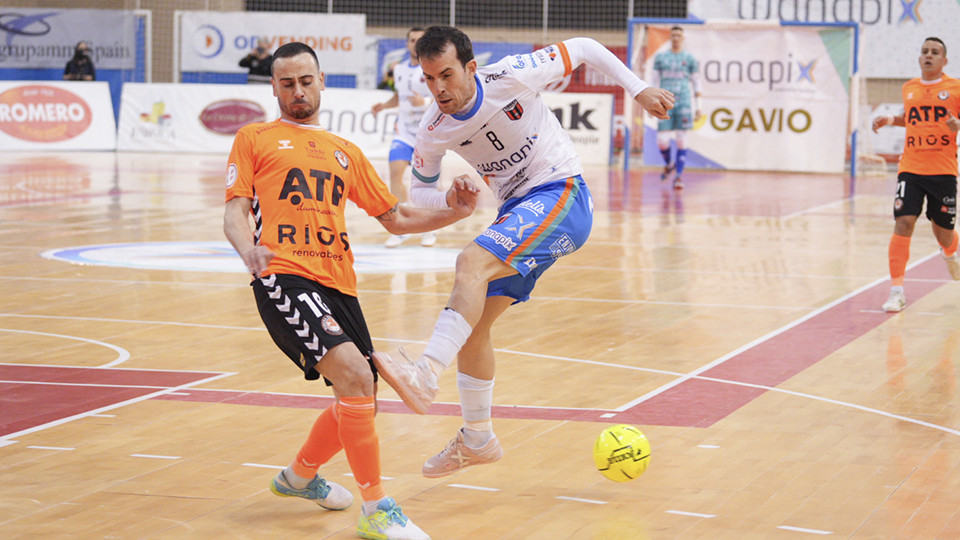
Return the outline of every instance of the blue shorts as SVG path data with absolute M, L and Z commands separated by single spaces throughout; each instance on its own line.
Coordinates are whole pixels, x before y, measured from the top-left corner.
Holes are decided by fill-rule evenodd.
M 400 160 L 410 162 L 412 158 L 414 147 L 398 139 L 394 139 L 391 144 L 388 160 L 391 162 Z
M 516 270 L 519 274 L 497 279 L 488 284 L 487 296 L 505 296 L 513 298 L 518 302 L 526 301 L 541 274 L 559 258 L 574 252 L 585 243 L 591 231 L 593 216 L 593 202 L 589 189 L 580 175 L 538 186 L 524 196 L 508 200 L 500 209 L 496 220 L 473 241 Z

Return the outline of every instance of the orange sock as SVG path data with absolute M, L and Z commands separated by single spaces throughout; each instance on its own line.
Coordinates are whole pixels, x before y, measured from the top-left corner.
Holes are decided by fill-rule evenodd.
M 375 501 L 385 497 L 381 482 L 379 442 L 375 427 L 375 399 L 372 395 L 365 397 L 344 397 L 340 399 L 339 412 L 339 435 L 349 464 L 363 501 Z
M 343 447 L 340 441 L 337 404 L 335 403 L 322 411 L 315 422 L 306 441 L 301 448 L 292 466 L 294 473 L 303 478 L 313 478 L 320 465 L 325 463 Z
M 946 257 L 949 257 L 956 253 L 958 248 L 958 243 L 960 243 L 960 237 L 956 231 L 954 231 L 953 236 L 952 242 L 949 246 L 943 247 L 943 252 Z
M 903 286 L 906 267 L 909 259 L 910 242 L 912 238 L 895 234 L 891 238 L 888 250 L 890 276 L 893 286 Z

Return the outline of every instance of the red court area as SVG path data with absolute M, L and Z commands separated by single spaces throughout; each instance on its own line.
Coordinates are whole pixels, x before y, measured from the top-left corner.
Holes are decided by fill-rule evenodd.
M 50 423 L 120 404 L 130 400 L 144 399 L 148 396 L 220 376 L 220 373 L 103 368 L 66 367 L 0 364 L 0 438 Z

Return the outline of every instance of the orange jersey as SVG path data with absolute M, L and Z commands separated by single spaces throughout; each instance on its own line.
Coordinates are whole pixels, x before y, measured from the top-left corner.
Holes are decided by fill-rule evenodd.
M 372 216 L 382 215 L 398 203 L 360 149 L 353 144 L 316 126 L 306 126 L 278 119 L 272 122 L 246 125 L 236 135 L 228 163 L 226 198 L 245 197 L 253 200 L 252 213 L 256 222 L 255 243 L 269 248 L 275 255 L 263 275 L 279 273 L 299 275 L 353 296 L 357 295 L 354 259 L 345 225 L 345 208 L 348 199 Z
M 935 83 L 925 83 L 919 78 L 915 78 L 905 83 L 902 88 L 906 133 L 904 151 L 899 161 L 898 172 L 906 172 L 922 175 L 958 175 L 957 148 L 957 134 L 948 128 L 946 122 L 950 116 L 956 117 L 960 116 L 960 81 L 944 75 L 940 81 Z

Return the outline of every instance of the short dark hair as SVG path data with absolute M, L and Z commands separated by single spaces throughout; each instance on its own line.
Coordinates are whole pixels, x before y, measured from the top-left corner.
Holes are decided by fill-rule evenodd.
M 319 60 L 314 50 L 307 45 L 301 42 L 291 42 L 281 46 L 272 54 L 271 69 L 271 76 L 273 73 L 273 69 L 275 62 L 278 58 L 287 58 L 297 56 L 304 53 L 309 53 L 313 59 L 319 71 Z
M 685 30 L 680 26 L 674 25 L 676 26 L 671 27 L 670 30 L 671 32 L 675 30 L 678 30 L 682 32 Z
M 452 44 L 456 48 L 457 58 L 464 67 L 469 61 L 474 59 L 472 44 L 468 36 L 458 29 L 448 26 L 430 26 L 425 30 L 424 34 L 417 42 L 415 47 L 417 56 L 422 59 L 430 59 L 440 56 L 445 50 L 448 44 Z
M 937 37 L 932 36 L 924 39 L 924 42 L 930 41 L 934 41 L 935 42 L 940 43 L 943 48 L 943 52 L 944 56 L 946 56 L 947 50 L 947 48 L 945 44 L 941 39 Z
M 416 26 L 411 28 L 407 31 L 407 35 L 408 37 L 411 33 L 418 32 L 423 32 L 424 28 L 422 27 Z

